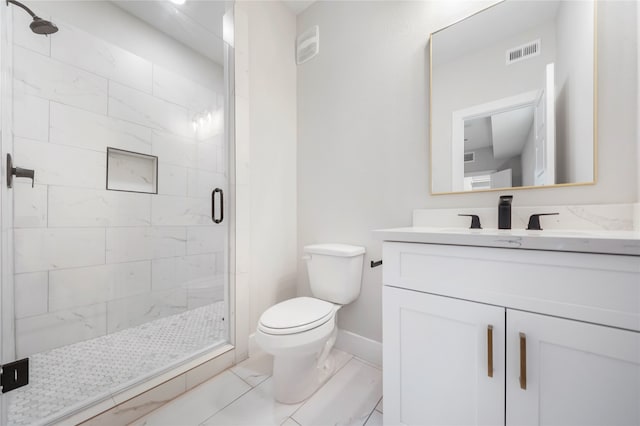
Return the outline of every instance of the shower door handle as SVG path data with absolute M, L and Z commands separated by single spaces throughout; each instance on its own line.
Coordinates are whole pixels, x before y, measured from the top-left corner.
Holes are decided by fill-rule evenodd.
M 217 224 L 221 223 L 224 219 L 224 196 L 222 188 L 215 188 L 212 193 L 211 215 L 213 222 Z M 220 207 L 220 216 L 217 220 L 215 214 L 216 198 L 216 193 L 219 193 Z

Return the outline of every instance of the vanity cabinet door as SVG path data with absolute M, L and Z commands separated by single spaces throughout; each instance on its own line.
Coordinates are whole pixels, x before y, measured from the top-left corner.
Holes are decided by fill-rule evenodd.
M 640 425 L 640 333 L 570 320 L 511 310 L 507 310 L 507 378 L 506 383 L 507 401 L 506 408 L 507 426 L 544 425 Z
M 504 372 L 505 312 L 504 308 L 385 286 L 383 295 L 384 423 L 390 425 L 504 425 Z

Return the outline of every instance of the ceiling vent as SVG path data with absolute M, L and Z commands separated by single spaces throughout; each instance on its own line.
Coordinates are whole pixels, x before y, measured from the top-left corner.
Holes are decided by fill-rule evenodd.
M 298 65 L 307 61 L 316 56 L 319 52 L 319 26 L 315 26 L 305 31 L 297 37 L 296 46 L 296 61 Z
M 464 162 L 466 163 L 470 163 L 475 161 L 475 152 L 473 151 L 471 152 L 465 152 L 464 155 Z
M 541 47 L 540 44 L 540 39 L 533 41 L 514 48 L 510 49 L 506 51 L 506 64 L 509 65 L 513 63 L 517 62 L 539 55 Z

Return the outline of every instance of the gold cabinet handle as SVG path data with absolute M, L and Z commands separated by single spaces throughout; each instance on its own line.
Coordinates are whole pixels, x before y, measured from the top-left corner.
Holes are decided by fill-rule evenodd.
M 519 380 L 521 389 L 526 390 L 527 385 L 526 366 L 526 335 L 520 331 L 519 335 L 520 351 L 520 375 Z
M 487 340 L 488 360 L 487 371 L 488 377 L 493 377 L 493 326 L 488 324 L 487 329 Z

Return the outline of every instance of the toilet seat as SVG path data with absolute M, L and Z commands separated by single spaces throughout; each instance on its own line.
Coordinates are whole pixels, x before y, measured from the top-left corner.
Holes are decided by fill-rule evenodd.
M 309 297 L 297 297 L 277 304 L 271 307 L 264 312 L 259 320 L 258 329 L 266 334 L 277 335 L 287 335 L 301 333 L 318 327 L 326 323 L 334 317 L 338 307 L 332 303 L 322 300 Z

